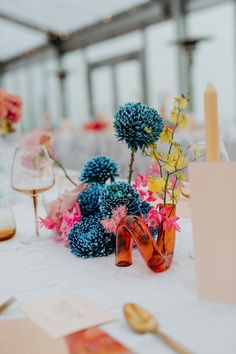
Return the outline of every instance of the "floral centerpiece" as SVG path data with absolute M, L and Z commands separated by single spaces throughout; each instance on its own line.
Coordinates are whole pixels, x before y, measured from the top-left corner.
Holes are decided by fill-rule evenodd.
M 9 93 L 2 89 L 0 89 L 0 134 L 2 135 L 6 135 L 15 131 L 14 125 L 18 123 L 21 117 L 22 111 L 22 102 L 20 97 Z
M 113 252 L 116 247 L 117 259 L 116 264 L 123 266 L 131 264 L 131 238 L 134 238 L 147 265 L 156 272 L 162 271 L 169 267 L 173 257 L 174 249 L 175 232 L 181 230 L 177 222 L 179 218 L 175 215 L 176 205 L 181 193 L 181 183 L 185 179 L 184 172 L 187 161 L 181 146 L 174 137 L 178 128 L 187 126 L 187 118 L 184 112 L 189 100 L 183 96 L 175 98 L 174 106 L 170 117 L 174 127 L 164 126 L 163 121 L 159 114 L 152 108 L 139 103 L 129 103 L 119 108 L 115 115 L 114 122 L 115 136 L 120 140 L 127 144 L 130 154 L 128 182 L 115 180 L 119 175 L 119 167 L 113 160 L 105 156 L 95 156 L 86 163 L 76 184 L 77 188 L 71 192 L 70 196 L 66 194 L 48 206 L 48 214 L 46 218 L 41 220 L 41 225 L 55 231 L 57 238 L 62 239 L 75 255 L 85 258 L 91 257 L 106 256 Z M 137 175 L 132 186 L 131 183 L 135 153 L 139 148 L 145 156 L 151 158 L 152 166 L 144 176 Z M 51 157 L 56 161 L 54 153 L 49 151 Z M 43 139 L 45 144 L 49 149 L 48 140 Z M 166 147 L 166 153 L 161 147 Z M 70 203 L 66 202 L 69 197 Z

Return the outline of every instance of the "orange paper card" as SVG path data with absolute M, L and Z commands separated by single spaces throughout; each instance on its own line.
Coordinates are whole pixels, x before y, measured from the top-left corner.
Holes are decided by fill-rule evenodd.
M 194 246 L 195 252 L 198 291 L 200 296 L 205 299 L 227 303 L 236 303 L 236 213 L 236 162 L 206 162 L 200 163 L 190 164 L 189 169 L 190 187 L 193 229 Z

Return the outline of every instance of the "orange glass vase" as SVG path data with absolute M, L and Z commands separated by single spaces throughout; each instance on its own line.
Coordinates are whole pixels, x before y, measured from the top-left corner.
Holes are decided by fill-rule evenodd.
M 135 242 L 146 265 L 154 272 L 161 272 L 169 268 L 173 258 L 175 242 L 175 229 L 170 230 L 172 231 L 164 230 L 162 224 L 158 231 L 158 239 L 156 243 L 149 229 L 146 225 L 144 221 L 136 216 L 128 216 L 122 219 L 117 228 L 116 233 L 116 259 L 115 261 L 117 266 L 124 267 L 128 266 L 132 264 L 132 243 Z M 175 215 L 175 206 L 171 206 L 170 212 L 170 216 Z M 167 205 L 168 209 L 170 206 Z
M 158 233 L 157 246 L 161 251 L 165 258 L 165 269 L 163 269 L 163 271 L 168 268 L 169 268 L 171 264 L 173 259 L 175 246 L 176 230 L 172 227 L 170 231 L 168 230 L 164 230 L 163 228 L 163 224 L 161 223 L 158 229 Z M 176 216 L 176 205 L 172 204 L 166 204 L 165 208 L 169 208 L 168 217 Z M 160 205 L 160 209 L 164 208 L 163 204 L 161 207 Z

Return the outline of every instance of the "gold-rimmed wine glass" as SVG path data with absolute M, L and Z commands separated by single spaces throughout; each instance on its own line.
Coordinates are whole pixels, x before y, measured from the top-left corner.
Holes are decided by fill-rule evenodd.
M 52 188 L 55 182 L 55 178 L 53 168 L 51 163 L 50 158 L 46 149 L 43 145 L 36 145 L 32 147 L 20 147 L 16 148 L 13 159 L 11 174 L 11 185 L 14 190 L 19 192 L 24 193 L 32 197 L 33 201 L 35 221 L 35 231 L 37 236 L 39 236 L 38 216 L 37 211 L 38 194 L 46 191 Z

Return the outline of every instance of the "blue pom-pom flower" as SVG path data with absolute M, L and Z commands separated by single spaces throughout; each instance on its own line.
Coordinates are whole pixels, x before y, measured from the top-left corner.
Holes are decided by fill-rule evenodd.
M 148 213 L 151 209 L 151 205 L 147 202 L 142 202 L 141 205 L 140 210 L 143 215 L 149 214 Z
M 104 156 L 96 156 L 87 161 L 87 162 L 84 167 L 81 174 L 80 178 L 81 182 L 86 183 L 90 183 L 97 182 L 103 184 L 109 179 L 113 182 L 115 178 L 115 177 L 119 176 L 119 169 L 117 164 L 111 158 Z
M 116 136 L 119 141 L 124 141 L 130 149 L 135 152 L 139 149 L 147 147 L 151 144 L 153 144 L 158 140 L 163 129 L 163 121 L 162 119 L 155 109 L 140 103 L 127 103 L 118 109 L 115 114 L 114 124 L 115 132 Z
M 100 210 L 102 217 L 106 218 L 110 218 L 112 215 L 112 210 L 120 206 L 126 205 L 127 215 L 140 215 L 141 211 L 142 202 L 139 195 L 131 185 L 127 182 L 119 181 L 106 186 L 102 192 L 99 199 Z
M 107 233 L 101 224 L 100 221 L 101 216 L 99 215 L 92 215 L 82 218 L 82 221 L 77 224 L 73 226 L 68 238 L 69 242 L 69 247 L 72 253 L 79 257 L 85 258 L 96 257 L 107 256 L 112 253 L 115 249 L 115 234 Z
M 83 216 L 87 216 L 88 215 L 93 214 L 99 211 L 99 198 L 103 190 L 104 186 L 98 183 L 92 183 L 80 194 L 79 195 L 77 200 L 80 206 L 81 211 Z

